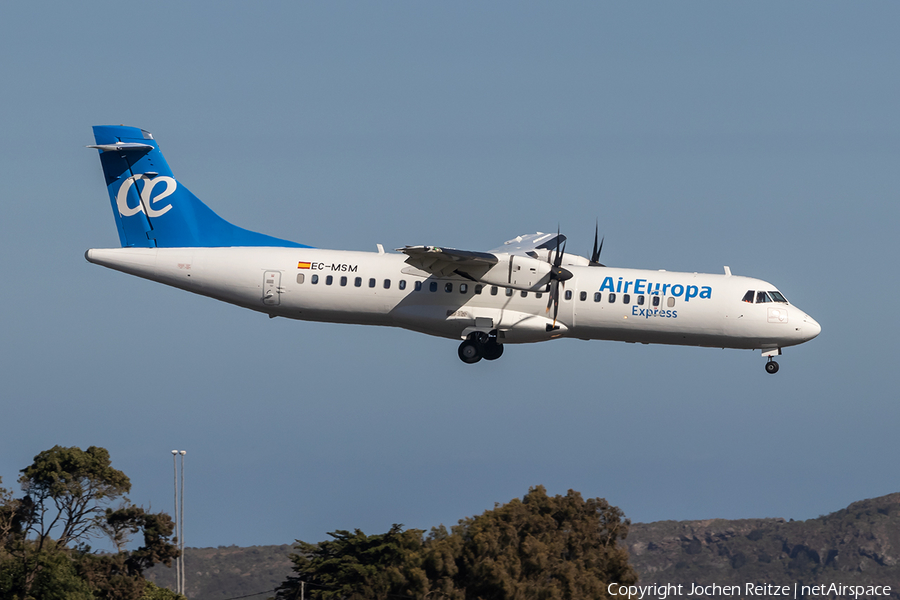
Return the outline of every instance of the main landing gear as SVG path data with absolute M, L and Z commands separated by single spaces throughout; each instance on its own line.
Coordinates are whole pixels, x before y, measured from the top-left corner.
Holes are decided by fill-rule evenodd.
M 770 357 L 765 366 L 766 372 L 770 374 L 774 374 L 778 372 L 779 368 L 779 364 Z
M 482 358 L 486 360 L 497 360 L 503 353 L 503 345 L 497 343 L 496 338 L 482 332 L 476 332 L 469 335 L 460 345 L 458 351 L 459 358 L 464 362 L 468 364 L 473 364 L 479 362 Z

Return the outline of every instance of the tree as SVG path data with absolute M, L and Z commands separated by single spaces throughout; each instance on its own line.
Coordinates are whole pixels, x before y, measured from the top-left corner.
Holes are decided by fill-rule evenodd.
M 186 600 L 185 596 L 176 593 L 166 588 L 161 588 L 148 580 L 144 589 L 144 594 L 140 600 Z
M 341 530 L 329 533 L 333 540 L 313 544 L 297 541 L 298 553 L 291 556 L 298 577 L 291 577 L 279 589 L 279 596 L 283 598 L 300 597 L 301 582 L 306 582 L 309 597 L 325 600 L 358 600 L 394 596 L 414 598 L 419 597 L 427 591 L 427 580 L 421 566 L 422 531 L 414 529 L 403 531 L 402 526 L 396 524 L 385 534 L 368 536 L 358 529 L 352 532 Z
M 172 559 L 178 556 L 178 551 L 174 545 L 168 543 L 166 537 L 172 534 L 174 525 L 168 515 L 162 513 L 152 514 L 137 506 L 127 506 L 115 511 L 108 509 L 102 525 L 107 532 L 114 532 L 113 539 L 120 544 L 117 554 L 101 554 L 83 553 L 76 560 L 79 573 L 90 585 L 96 597 L 114 599 L 140 598 L 144 595 L 147 581 L 143 578 L 143 571 L 160 562 L 169 565 Z M 127 552 L 122 549 L 127 541 L 127 533 L 136 533 L 143 531 L 143 545 L 134 551 Z
M 171 518 L 163 513 L 149 513 L 133 504 L 124 496 L 130 489 L 130 481 L 125 474 L 111 466 L 108 452 L 103 448 L 91 447 L 86 450 L 56 446 L 35 456 L 33 464 L 22 470 L 19 482 L 25 494 L 21 499 L 14 499 L 9 491 L 0 489 L 0 597 L 33 598 L 115 598 L 125 600 L 137 600 L 147 592 L 143 571 L 159 561 L 169 565 L 179 551 L 168 540 L 174 528 Z M 87 541 L 104 535 L 108 535 L 118 551 L 113 554 L 92 553 Z M 143 531 L 143 546 L 131 551 L 125 550 L 130 535 Z
M 12 498 L 12 492 L 0 486 L 0 553 L 2 553 L 11 537 L 20 533 L 22 528 L 20 509 L 20 502 Z M 0 484 L 2 484 L 2 478 L 0 478 Z
M 28 500 L 34 507 L 33 518 L 29 520 L 27 532 L 37 535 L 39 549 L 54 531 L 59 531 L 56 542 L 62 546 L 88 538 L 98 533 L 100 518 L 107 505 L 124 496 L 131 488 L 130 480 L 125 474 L 111 467 L 109 454 L 106 449 L 93 446 L 84 451 L 76 447 L 66 448 L 56 446 L 35 456 L 33 464 L 23 470 L 19 482 Z
M 531 488 L 525 496 L 471 518 L 464 519 L 448 533 L 445 527 L 434 528 L 424 540 L 420 530 L 403 531 L 399 524 L 383 535 L 367 536 L 359 530 L 329 533 L 335 539 L 314 545 L 298 541 L 293 559 L 296 574 L 278 589 L 278 598 L 297 598 L 301 582 L 306 582 L 309 599 L 441 598 L 447 600 L 524 600 L 528 599 L 573 600 L 584 598 L 607 598 L 608 583 L 633 584 L 638 577 L 628 563 L 628 553 L 620 543 L 625 538 L 629 523 L 618 509 L 599 498 L 584 501 L 579 493 L 570 490 L 566 495 L 550 497 L 542 486 Z
M 28 561 L 19 560 L 15 557 L 0 561 L 0 598 L 38 598 L 42 600 L 95 600 L 90 587 L 80 576 L 68 552 L 59 548 L 52 541 L 45 544 L 43 550 L 37 551 L 34 545 L 29 545 Z
M 618 542 L 627 535 L 628 520 L 623 521 L 621 511 L 599 498 L 584 501 L 579 493 L 571 490 L 564 496 L 548 497 L 544 486 L 536 486 L 521 501 L 516 499 L 474 518 L 464 520 L 454 531 L 463 541 L 457 580 L 466 591 L 466 597 L 499 599 L 538 598 L 555 599 L 606 598 L 607 585 L 612 582 L 629 584 L 637 582 L 637 575 L 629 565 L 627 552 Z

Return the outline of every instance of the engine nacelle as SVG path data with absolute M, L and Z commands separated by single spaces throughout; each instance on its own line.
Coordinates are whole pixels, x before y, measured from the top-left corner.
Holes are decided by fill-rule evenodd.
M 488 284 L 528 291 L 544 291 L 550 281 L 552 265 L 545 261 L 520 255 L 499 254 L 498 263 L 494 265 L 483 275 L 478 279 Z

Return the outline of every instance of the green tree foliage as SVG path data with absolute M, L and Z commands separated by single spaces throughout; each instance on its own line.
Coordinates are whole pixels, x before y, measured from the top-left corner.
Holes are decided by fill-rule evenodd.
M 359 530 L 334 532 L 330 541 L 313 544 L 298 541 L 293 559 L 295 574 L 278 589 L 278 598 L 298 598 L 301 582 L 305 582 L 309 599 L 443 598 L 450 600 L 505 600 L 605 598 L 608 582 L 634 583 L 638 578 L 628 563 L 628 555 L 620 543 L 627 534 L 628 522 L 622 519 L 622 512 L 601 499 L 583 500 L 578 493 L 570 490 L 565 496 L 550 497 L 540 485 L 523 497 L 472 518 L 464 519 L 449 532 L 442 526 L 434 529 L 423 539 L 421 530 L 406 530 L 396 524 L 387 534 L 367 536 Z
M 12 492 L 0 486 L 0 558 L 12 536 L 17 535 L 21 532 L 20 502 L 13 498 Z M 2 478 L 0 478 L 0 484 L 2 484 Z
M 517 499 L 464 522 L 460 530 L 464 540 L 459 577 L 465 584 L 467 597 L 516 599 L 521 598 L 562 599 L 605 598 L 608 582 L 634 583 L 638 578 L 629 565 L 627 551 L 617 542 L 627 534 L 627 521 L 622 520 L 622 512 L 602 499 L 583 500 L 578 492 L 570 491 L 564 496 L 549 497 L 543 487 L 533 488 L 521 501 Z
M 370 598 L 385 598 L 391 595 L 406 597 L 417 597 L 427 591 L 427 581 L 421 568 L 422 530 L 402 530 L 402 526 L 395 524 L 388 533 L 369 536 L 357 529 L 353 532 L 339 530 L 329 534 L 334 540 L 313 544 L 297 541 L 298 554 L 291 556 L 299 577 L 289 579 L 286 590 L 292 590 L 286 597 L 292 597 L 300 592 L 300 582 L 304 580 L 312 591 L 308 597 L 326 600 L 338 599 L 359 600 Z
M 92 447 L 85 450 L 57 446 L 37 455 L 32 464 L 21 471 L 20 483 L 25 495 L 17 500 L 8 490 L 0 488 L 0 598 L 76 598 L 138 600 L 147 593 L 142 571 L 159 562 L 169 565 L 178 551 L 168 540 L 174 528 L 171 518 L 163 513 L 152 514 L 134 505 L 124 496 L 130 489 L 129 477 L 111 466 L 108 452 L 104 448 Z M 92 553 L 87 541 L 107 535 L 117 548 L 116 554 Z M 143 532 L 143 545 L 132 551 L 126 550 L 129 536 Z
M 144 590 L 144 594 L 140 600 L 186 600 L 185 596 L 176 593 L 166 588 L 159 587 L 151 582 L 147 581 Z
M 48 600 L 93 600 L 94 596 L 89 585 L 79 575 L 75 564 L 71 557 L 71 553 L 58 547 L 52 541 L 45 544 L 43 549 L 38 551 L 34 544 L 28 544 L 28 560 L 24 561 L 15 556 L 0 560 L 0 598 L 22 598 Z
M 28 531 L 37 534 L 39 546 L 56 530 L 56 542 L 62 546 L 81 541 L 95 533 L 106 505 L 124 496 L 131 488 L 130 480 L 125 474 L 111 467 L 109 453 L 103 448 L 91 447 L 84 451 L 76 447 L 67 448 L 56 446 L 35 456 L 33 464 L 23 470 L 19 481 L 26 496 L 27 502 L 33 506 L 33 514 L 28 524 Z

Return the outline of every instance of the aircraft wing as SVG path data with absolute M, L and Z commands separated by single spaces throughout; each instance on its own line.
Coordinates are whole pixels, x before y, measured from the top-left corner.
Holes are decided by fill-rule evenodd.
M 410 265 L 439 277 L 445 277 L 455 274 L 469 279 L 476 280 L 499 262 L 498 257 L 490 253 L 478 252 L 432 246 L 407 246 L 396 250 L 407 255 L 406 263 Z
M 546 256 L 546 252 L 553 251 L 566 240 L 566 236 L 560 234 L 544 233 L 539 232 L 534 234 L 521 235 L 511 240 L 506 241 L 503 246 L 491 250 L 490 253 L 498 254 L 503 253 L 516 255 L 529 256 L 537 259 L 539 254 Z
M 550 254 L 567 239 L 561 234 L 536 233 L 520 236 L 506 242 L 500 247 L 488 252 L 480 252 L 433 246 L 406 246 L 396 250 L 407 255 L 406 263 L 414 267 L 438 277 L 457 276 L 494 285 L 508 285 L 517 289 L 530 289 L 539 282 L 546 283 L 545 278 L 550 267 Z

